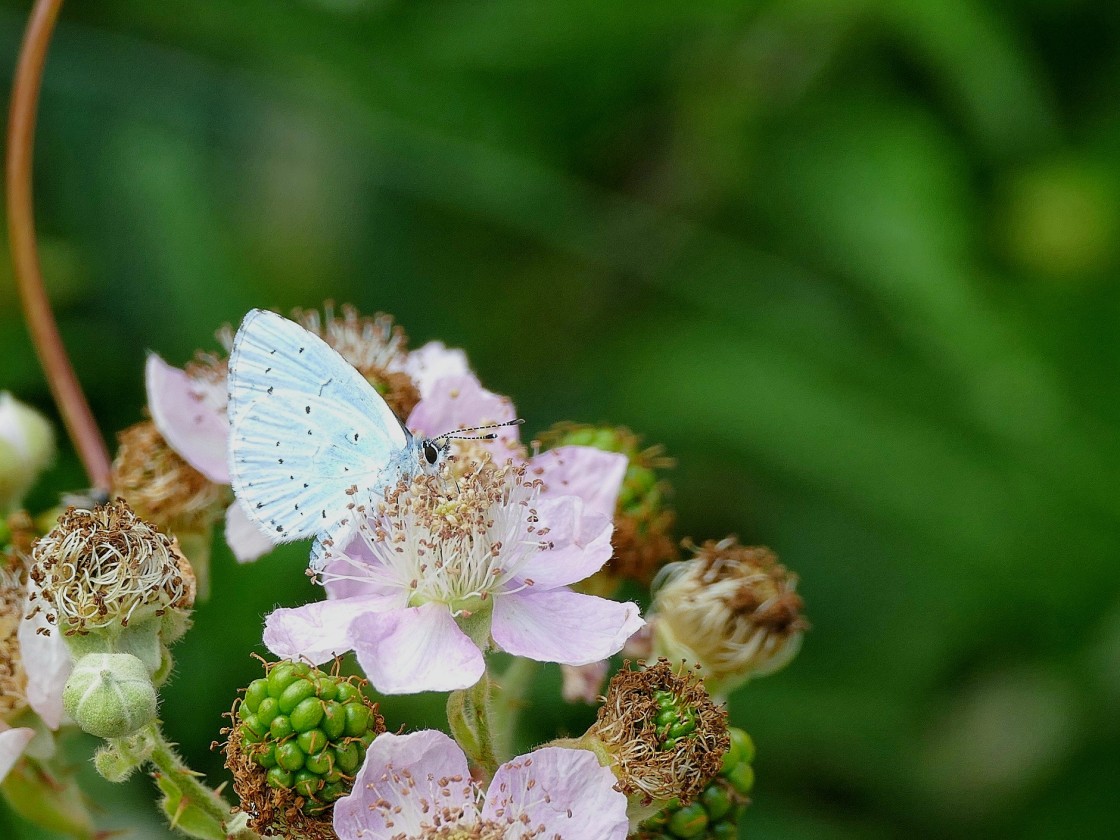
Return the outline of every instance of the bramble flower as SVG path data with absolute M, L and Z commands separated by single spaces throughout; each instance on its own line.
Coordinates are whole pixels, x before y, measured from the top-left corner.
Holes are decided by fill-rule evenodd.
M 399 417 L 406 418 L 418 402 L 436 392 L 440 380 L 449 377 L 473 378 L 464 352 L 433 341 L 409 352 L 405 333 L 386 315 L 360 316 L 355 308 L 344 305 L 338 313 L 328 302 L 324 312 L 296 310 L 292 317 L 335 349 L 373 385 Z M 215 354 L 200 354 L 183 370 L 171 366 L 153 353 L 148 360 L 145 372 L 148 407 L 156 427 L 172 449 L 209 480 L 220 485 L 230 485 L 227 461 L 229 426 L 227 415 L 227 357 Z M 251 562 L 271 550 L 274 544 L 257 528 L 236 501 L 227 509 L 225 539 L 239 562 Z M 217 334 L 227 354 L 232 347 L 232 330 L 226 327 Z
M 321 574 L 329 600 L 271 613 L 266 622 L 265 643 L 276 655 L 322 662 L 353 648 L 372 685 L 384 693 L 403 693 L 459 689 L 474 685 L 484 672 L 483 652 L 492 644 L 506 652 L 531 659 L 581 665 L 613 655 L 643 623 L 635 604 L 623 604 L 573 592 L 568 585 L 595 573 L 610 556 L 610 519 L 597 513 L 588 514 L 583 499 L 573 495 L 544 497 L 540 480 L 528 478 L 526 465 L 480 463 L 453 481 L 424 474 L 390 488 L 367 520 L 360 521 L 356 537 Z
M 655 586 L 656 592 L 652 609 L 653 641 L 655 653 L 673 659 L 685 659 L 699 665 L 711 693 L 723 696 L 748 679 L 772 673 L 785 666 L 797 654 L 807 623 L 801 614 L 803 601 L 796 591 L 797 577 L 786 570 L 768 548 L 742 546 L 731 537 L 720 541 L 708 541 L 695 549 L 695 558 L 666 566 L 663 582 Z
M 36 411 L 14 399 L 9 392 L 0 391 L 0 515 L 16 507 L 30 489 L 41 472 L 49 466 L 54 457 L 55 447 L 53 429 L 45 418 Z
M 549 747 L 516 758 L 499 767 L 485 795 L 471 777 L 465 755 L 446 734 L 431 730 L 404 735 L 384 734 L 372 743 L 351 794 L 335 803 L 334 828 L 340 840 L 378 840 L 456 838 L 482 840 L 520 840 L 554 838 L 569 840 L 623 840 L 627 835 L 626 798 L 615 789 L 615 778 L 589 751 Z

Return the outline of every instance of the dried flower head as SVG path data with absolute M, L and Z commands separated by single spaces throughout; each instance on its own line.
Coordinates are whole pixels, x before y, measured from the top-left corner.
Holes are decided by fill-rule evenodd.
M 664 580 L 656 589 L 653 609 L 657 617 L 654 632 L 654 648 L 657 653 L 698 663 L 712 692 L 723 695 L 751 677 L 766 675 L 780 669 L 795 656 L 808 625 L 801 613 L 803 601 L 796 591 L 797 577 L 786 570 L 767 547 L 744 547 L 731 537 L 720 541 L 708 541 L 695 549 L 695 558 L 666 567 Z
M 113 495 L 123 497 L 138 515 L 161 528 L 172 531 L 203 532 L 208 530 L 228 502 L 228 490 L 211 481 L 181 458 L 166 442 L 152 421 L 146 421 L 133 425 L 118 435 L 119 447 L 110 478 Z
M 306 329 L 321 338 L 342 356 L 370 382 L 398 417 L 406 419 L 420 399 L 420 392 L 411 375 L 406 371 L 408 338 L 403 328 L 394 324 L 391 315 L 380 313 L 370 316 L 362 316 L 352 305 L 344 305 L 336 312 L 333 302 L 327 301 L 322 314 L 317 310 L 294 310 L 291 317 Z
M 136 515 L 122 498 L 91 510 L 68 508 L 54 528 L 34 545 L 30 574 L 39 589 L 37 609 L 45 610 L 47 621 L 60 627 L 67 636 L 113 626 L 123 627 L 146 618 L 164 616 L 169 610 L 186 611 L 193 605 L 195 590 L 194 577 L 173 541 Z
M 621 789 L 631 799 L 646 804 L 678 799 L 685 804 L 695 798 L 721 769 L 723 758 L 730 744 L 726 711 L 715 705 L 697 674 L 682 666 L 675 667 L 664 659 L 641 670 L 625 668 L 611 680 L 607 695 L 587 736 L 597 739 L 609 755 Z
M 27 678 L 22 662 L 18 633 L 19 625 L 26 607 L 26 573 L 22 564 L 13 553 L 0 552 L 0 720 L 10 720 L 26 703 L 26 690 Z

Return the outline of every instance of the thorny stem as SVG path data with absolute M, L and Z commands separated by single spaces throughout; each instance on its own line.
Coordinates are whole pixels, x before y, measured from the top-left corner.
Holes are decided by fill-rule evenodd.
M 187 767 L 160 730 L 158 725 L 151 725 L 147 733 L 153 740 L 154 748 L 148 760 L 160 773 L 170 777 L 189 805 L 197 808 L 213 820 L 217 825 L 225 827 L 231 823 L 231 809 L 229 803 L 216 791 L 199 781 L 199 774 Z M 256 833 L 239 826 L 229 836 L 244 840 L 257 837 Z
M 18 58 L 12 90 L 7 137 L 6 170 L 6 201 L 10 242 L 15 275 L 30 333 L 68 433 L 95 488 L 108 489 L 110 468 L 109 454 L 61 340 L 44 286 L 35 234 L 32 183 L 32 164 L 37 108 L 47 50 L 63 0 L 35 0 Z

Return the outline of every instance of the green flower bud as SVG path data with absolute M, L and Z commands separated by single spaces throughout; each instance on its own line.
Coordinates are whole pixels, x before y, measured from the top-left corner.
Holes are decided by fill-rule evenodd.
M 39 476 L 53 461 L 55 453 L 54 433 L 50 424 L 41 414 L 16 400 L 7 392 L 0 392 L 0 515 L 17 507 Z
M 133 733 L 155 720 L 157 709 L 157 696 L 147 669 L 139 659 L 129 654 L 88 654 L 77 662 L 63 692 L 63 703 L 66 711 L 84 731 L 102 738 L 121 738 Z
M 268 675 L 252 682 L 230 716 L 233 723 L 226 746 L 227 765 L 234 774 L 235 786 L 246 812 L 257 814 L 253 826 L 264 835 L 270 832 L 303 836 L 291 821 L 325 819 L 331 804 L 350 790 L 353 775 L 361 765 L 370 742 L 385 729 L 383 720 L 352 679 L 328 674 L 303 663 L 281 662 L 266 666 Z

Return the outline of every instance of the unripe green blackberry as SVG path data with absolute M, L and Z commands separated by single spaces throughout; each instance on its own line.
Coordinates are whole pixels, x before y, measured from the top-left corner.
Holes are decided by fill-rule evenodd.
M 226 746 L 227 764 L 233 773 L 243 809 L 256 816 L 252 824 L 261 834 L 281 828 L 281 833 L 295 830 L 290 824 L 295 810 L 312 820 L 322 817 L 336 800 L 350 791 L 354 775 L 365 759 L 366 749 L 385 728 L 377 707 L 365 698 L 356 679 L 329 674 L 304 663 L 282 661 L 266 665 L 267 674 L 251 683 L 230 713 L 234 722 Z M 307 834 L 307 825 L 294 835 Z M 277 819 L 287 821 L 281 826 L 276 824 Z
M 631 836 L 640 840 L 724 840 L 738 836 L 738 824 L 750 801 L 748 795 L 754 783 L 754 773 L 751 765 L 756 750 L 749 735 L 742 729 L 730 727 L 731 745 L 724 758 L 721 771 L 692 803 L 683 807 L 678 803 L 665 808 L 641 825 L 638 832 Z
M 612 594 L 619 580 L 628 579 L 647 586 L 659 567 L 678 558 L 677 545 L 671 534 L 676 515 L 666 504 L 670 486 L 657 472 L 673 465 L 672 459 L 665 457 L 661 446 L 642 448 L 641 438 L 625 427 L 596 426 L 571 423 L 558 423 L 541 437 L 545 450 L 565 446 L 585 446 L 626 455 L 628 463 L 615 511 L 615 530 L 612 537 L 613 557 L 602 571 L 591 579 L 591 588 L 598 594 Z

